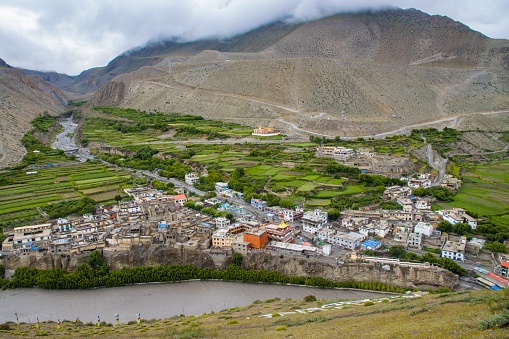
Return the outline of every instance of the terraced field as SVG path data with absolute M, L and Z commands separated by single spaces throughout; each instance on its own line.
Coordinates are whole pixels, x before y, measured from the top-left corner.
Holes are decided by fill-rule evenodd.
M 39 213 L 36 208 L 62 201 L 77 200 L 87 196 L 98 202 L 105 202 L 114 198 L 116 194 L 126 195 L 119 190 L 119 186 L 131 176 L 126 172 L 94 164 L 85 164 L 71 166 L 51 167 L 38 170 L 36 174 L 26 174 L 27 170 L 20 170 L 2 174 L 0 178 L 8 180 L 11 184 L 0 186 L 0 223 L 37 217 Z
M 459 192 L 455 197 L 454 202 L 447 204 L 439 204 L 442 206 L 450 206 L 463 208 L 470 211 L 476 212 L 480 215 L 492 217 L 496 221 L 509 226 L 509 160 L 505 160 L 485 165 L 480 165 L 469 168 L 463 175 L 463 183 Z

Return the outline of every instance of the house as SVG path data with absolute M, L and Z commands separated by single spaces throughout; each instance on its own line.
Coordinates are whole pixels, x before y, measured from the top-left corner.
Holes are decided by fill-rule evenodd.
M 495 268 L 495 273 L 499 274 L 504 277 L 507 278 L 509 278 L 509 263 L 507 262 L 500 262 L 502 263 Z
M 271 127 L 260 127 L 258 128 L 253 130 L 252 135 L 257 136 L 276 136 L 280 134 L 280 132 L 275 131 L 275 129 Z
M 230 224 L 230 220 L 224 217 L 220 217 L 213 219 L 215 220 L 216 228 L 225 228 L 229 226 Z
M 315 256 L 318 254 L 318 248 L 311 246 L 302 245 L 273 241 L 271 241 L 267 247 L 268 250 L 270 250 L 286 254 L 296 255 Z
M 441 187 L 445 187 L 452 190 L 458 190 L 461 186 L 461 180 L 458 179 L 453 177 L 450 175 L 444 175 L 444 176 L 440 182 L 441 183 L 439 183 Z
M 384 193 L 384 197 L 389 199 L 393 201 L 397 200 L 399 198 L 408 198 L 411 196 L 412 190 L 410 187 L 392 186 L 385 189 Z
M 419 199 L 415 201 L 415 209 L 420 210 L 430 210 L 431 208 L 431 206 L 429 202 L 425 200 Z
M 289 224 L 288 224 L 283 221 L 279 224 L 270 223 L 264 226 L 265 229 L 270 240 L 281 242 L 294 242 L 295 240 L 293 233 L 293 227 Z
M 375 250 L 381 247 L 381 242 L 373 240 L 368 240 L 361 244 L 361 249 L 364 250 L 368 249 L 373 250 Z
M 2 249 L 5 251 L 13 251 L 19 248 L 23 245 L 30 244 L 31 249 L 35 243 L 45 242 L 49 242 L 51 239 L 51 234 L 52 232 L 50 223 L 36 225 L 17 227 L 12 231 L 14 231 L 13 235 L 6 238 L 2 244 Z
M 315 234 L 322 226 L 328 222 L 328 212 L 323 212 L 318 209 L 313 210 L 315 211 L 308 211 L 304 213 L 301 220 L 303 229 L 303 231 L 311 234 Z
M 406 240 L 406 245 L 409 247 L 413 247 L 420 248 L 421 246 L 422 238 L 422 234 L 418 233 L 409 233 Z
M 477 225 L 477 219 L 474 218 L 467 214 L 466 213 L 463 209 L 459 208 L 454 208 L 450 210 L 439 210 L 438 213 L 443 219 L 451 223 L 451 224 L 462 223 L 466 223 L 470 225 L 472 229 L 476 229 Z
M 389 234 L 390 230 L 390 226 L 386 223 L 379 223 L 381 224 L 373 223 L 369 223 L 371 224 L 359 226 L 359 233 L 365 237 L 367 237 L 370 235 L 376 235 L 379 237 L 383 238 Z
M 401 197 L 397 199 L 397 203 L 398 203 L 402 206 L 402 210 L 405 212 L 411 212 L 413 209 L 413 203 L 411 199 Z
M 359 237 L 342 232 L 334 232 L 336 233 L 329 234 L 329 240 L 328 238 L 329 243 L 345 248 L 352 250 L 353 250 L 360 246 L 360 241 Z
M 222 195 L 223 194 L 227 191 L 229 190 L 228 184 L 223 182 L 216 182 L 215 185 L 215 190 L 218 195 Z
M 291 222 L 293 222 L 302 218 L 303 214 L 303 210 L 299 208 L 294 209 L 296 210 L 284 209 L 283 212 L 283 217 L 284 221 Z
M 232 249 L 235 253 L 236 252 L 243 254 L 247 254 L 248 250 L 250 246 L 250 243 L 245 241 L 240 240 L 236 240 L 232 242 Z
M 262 210 L 267 207 L 268 207 L 268 203 L 265 201 L 260 199 L 252 198 L 251 201 L 251 205 L 256 208 L 260 210 Z
M 187 173 L 189 174 L 185 174 L 185 180 L 186 184 L 191 185 L 195 185 L 193 184 L 198 183 L 200 179 L 199 178 L 196 174 L 192 173 Z
M 70 222 L 65 218 L 60 218 L 57 220 L 57 224 L 60 232 L 67 232 L 70 230 L 71 226 Z
M 323 228 L 319 230 L 318 230 L 316 234 L 317 238 L 322 242 L 328 242 L 331 235 L 335 234 L 336 231 L 332 229 L 327 228 Z
M 243 240 L 250 243 L 250 247 L 254 248 L 259 249 L 263 248 L 269 241 L 268 237 L 267 232 L 266 230 L 261 228 L 257 229 L 253 228 L 245 232 L 243 236 Z
M 451 241 L 446 241 L 443 247 L 442 248 L 442 257 L 448 258 L 451 259 L 458 261 L 464 261 L 464 256 L 466 244 L 466 238 L 462 236 L 459 242 Z
M 429 223 L 419 222 L 414 228 L 414 232 L 418 234 L 427 235 L 425 236 L 431 237 L 434 231 L 434 226 Z
M 181 195 L 173 195 L 168 197 L 175 201 L 176 205 L 179 206 L 183 207 L 184 203 L 187 202 L 187 199 L 185 195 L 183 194 L 179 194 Z
M 238 237 L 234 234 L 231 234 L 229 229 L 225 228 L 221 228 L 223 229 L 218 229 L 212 236 L 211 238 L 213 247 L 231 247 L 233 243 L 236 239 Z

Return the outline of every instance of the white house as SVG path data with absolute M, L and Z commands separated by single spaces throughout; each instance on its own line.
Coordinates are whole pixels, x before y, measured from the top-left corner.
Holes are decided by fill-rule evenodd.
M 303 231 L 312 234 L 314 234 L 328 222 L 328 213 L 322 211 L 318 209 L 313 210 L 315 211 L 308 211 L 303 214 L 301 221 L 302 221 Z
M 451 223 L 451 224 L 462 223 L 466 223 L 470 225 L 472 229 L 476 229 L 477 225 L 477 220 L 466 213 L 463 209 L 459 208 L 454 208 L 450 210 L 439 210 L 438 213 L 443 219 Z
M 230 225 L 230 220 L 224 217 L 217 217 L 219 218 L 215 218 L 216 229 L 217 228 L 225 228 Z
M 418 234 L 422 234 L 427 236 L 429 237 L 433 234 L 434 228 L 434 226 L 429 223 L 419 222 L 414 228 L 414 232 Z
M 192 173 L 189 173 L 185 175 L 185 180 L 186 184 L 190 185 L 194 185 L 194 184 L 199 182 L 199 178 L 196 174 Z
M 466 244 L 466 238 L 462 236 L 459 242 L 449 241 L 447 241 L 444 245 L 442 249 L 442 257 L 448 258 L 451 259 L 458 261 L 464 261 L 464 256 Z
M 333 233 L 329 233 L 329 240 L 328 238 L 329 243 L 346 248 L 353 250 L 358 247 L 360 246 L 360 238 L 346 233 L 340 232 L 337 232 Z

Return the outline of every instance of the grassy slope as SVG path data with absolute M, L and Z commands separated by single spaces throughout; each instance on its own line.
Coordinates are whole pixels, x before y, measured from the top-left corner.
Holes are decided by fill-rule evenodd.
M 481 321 L 491 316 L 490 307 L 498 313 L 508 298 L 501 292 L 482 291 L 482 292 L 462 292 L 443 295 L 428 295 L 423 297 L 409 299 L 399 298 L 389 302 L 378 302 L 370 306 L 359 305 L 308 311 L 269 318 L 258 316 L 319 307 L 329 302 L 321 300 L 317 302 L 305 302 L 301 300 L 268 301 L 222 311 L 216 314 L 209 314 L 196 317 L 175 317 L 165 320 L 143 320 L 140 325 L 122 325 L 118 327 L 103 326 L 99 328 L 90 322 L 88 326 L 81 326 L 68 322 L 63 322 L 60 330 L 56 330 L 56 323 L 43 323 L 40 330 L 32 329 L 26 324 L 22 324 L 22 332 L 11 330 L 1 334 L 6 337 L 22 334 L 31 337 L 44 332 L 51 336 L 68 334 L 73 337 L 84 336 L 104 336 L 124 338 L 145 338 L 149 337 L 188 338 L 216 337 L 221 338 L 307 338 L 311 337 L 324 338 L 344 337 L 361 338 L 413 338 L 420 337 L 433 338 L 456 337 L 488 337 L 492 338 L 507 337 L 509 333 L 508 329 L 483 330 L 478 326 Z

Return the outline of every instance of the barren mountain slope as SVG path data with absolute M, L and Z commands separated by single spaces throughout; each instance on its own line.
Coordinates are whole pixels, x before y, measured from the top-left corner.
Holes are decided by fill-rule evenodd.
M 55 88 L 39 77 L 35 76 L 30 76 L 16 69 L 12 68 L 0 67 L 0 168 L 19 160 L 23 155 L 25 151 L 21 144 L 20 140 L 23 135 L 30 127 L 30 121 L 39 114 L 46 110 L 51 114 L 57 114 L 65 111 L 65 106 L 67 100 L 61 91 Z
M 450 119 L 454 116 L 509 109 L 509 41 L 490 39 L 462 24 L 445 17 L 431 16 L 416 10 L 391 10 L 356 14 L 342 14 L 312 22 L 285 27 L 281 23 L 271 35 L 271 27 L 262 28 L 258 37 L 248 34 L 212 50 L 178 56 L 179 49 L 172 46 L 172 56 L 151 67 L 144 67 L 130 74 L 117 77 L 97 93 L 91 104 L 109 104 L 159 110 L 163 112 L 179 112 L 244 122 L 252 125 L 267 124 L 288 128 L 293 124 L 302 129 L 329 135 L 356 136 L 388 131 L 406 126 L 445 118 L 447 124 L 458 126 L 464 119 Z M 497 117 L 491 117 L 490 126 L 500 121 L 499 128 L 507 128 L 507 123 Z M 256 44 L 256 48 L 247 49 L 246 36 Z M 190 52 L 190 44 L 182 45 L 180 51 Z M 197 42 L 192 47 L 206 46 Z M 135 52 L 142 56 L 143 50 Z

